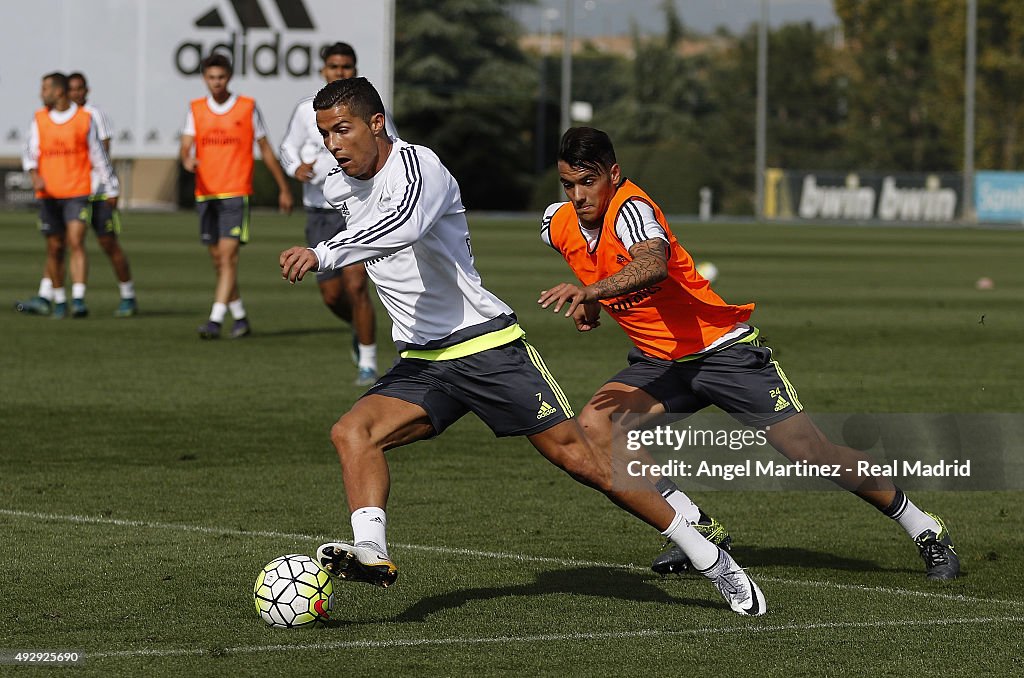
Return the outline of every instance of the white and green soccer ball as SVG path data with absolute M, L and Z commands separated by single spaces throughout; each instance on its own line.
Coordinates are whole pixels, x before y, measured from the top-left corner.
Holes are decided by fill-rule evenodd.
M 265 566 L 257 577 L 254 588 L 254 598 L 257 612 L 268 625 L 275 628 L 295 628 L 309 626 L 328 621 L 333 602 L 333 584 L 329 574 L 313 559 L 305 555 L 291 554 L 274 559 Z

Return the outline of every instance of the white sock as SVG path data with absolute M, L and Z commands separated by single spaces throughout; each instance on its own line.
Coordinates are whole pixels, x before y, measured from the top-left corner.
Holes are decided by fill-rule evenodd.
M 227 312 L 227 305 L 216 301 L 212 306 L 211 312 L 209 317 L 210 321 L 220 324 L 222 323 Z
M 691 524 L 697 523 L 700 518 L 700 509 L 686 494 L 677 489 L 665 496 L 666 501 Z
M 662 534 L 678 546 L 690 560 L 694 567 L 699 570 L 706 570 L 711 567 L 718 561 L 720 548 L 708 541 L 687 522 L 681 513 L 677 512 L 672 524 Z
M 362 507 L 353 512 L 351 516 L 351 524 L 353 531 L 353 541 L 355 546 L 365 542 L 370 542 L 383 554 L 387 557 L 386 528 L 386 515 L 384 509 L 377 507 Z
M 53 288 L 52 281 L 47 277 L 43 277 L 40 281 L 38 292 L 39 297 L 52 301 L 53 295 Z
M 228 307 L 234 319 L 239 320 L 246 317 L 246 312 L 241 298 L 229 302 Z
M 360 343 L 359 346 L 358 368 L 368 368 L 376 370 L 377 366 L 377 353 L 375 344 L 365 345 Z
M 937 522 L 929 515 L 922 511 L 907 498 L 906 501 L 906 506 L 902 513 L 896 520 L 911 538 L 915 538 L 927 530 L 931 530 L 936 534 L 940 533 L 940 528 Z
M 72 288 L 72 298 L 78 300 L 83 300 L 86 292 L 86 283 L 73 283 Z
M 135 290 L 133 281 L 130 280 L 126 282 L 119 282 L 119 294 L 122 299 L 135 299 Z
M 66 303 L 66 296 L 65 287 L 53 288 L 53 302 L 59 304 Z

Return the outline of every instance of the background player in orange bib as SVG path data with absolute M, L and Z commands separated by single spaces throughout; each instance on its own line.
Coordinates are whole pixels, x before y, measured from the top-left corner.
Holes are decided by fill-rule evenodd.
M 200 221 L 200 238 L 209 250 L 217 275 L 215 298 L 208 321 L 198 328 L 200 339 L 219 339 L 224 318 L 229 308 L 234 319 L 230 337 L 237 338 L 247 336 L 251 330 L 238 287 L 238 261 L 240 246 L 249 240 L 249 197 L 252 193 L 252 179 L 254 164 L 253 142 L 257 142 L 263 160 L 279 188 L 278 204 L 281 212 L 290 213 L 293 204 L 290 188 L 268 140 L 266 126 L 253 98 L 230 93 L 228 86 L 233 73 L 230 61 L 223 54 L 215 53 L 201 61 L 202 76 L 209 92 L 207 97 L 192 100 L 181 137 L 180 158 L 185 169 L 196 174 L 195 195 Z
M 629 366 L 611 378 L 587 404 L 579 418 L 597 448 L 609 449 L 613 441 L 613 414 L 692 413 L 714 404 L 746 425 L 763 429 L 768 442 L 791 461 L 855 468 L 860 460 L 874 461 L 864 453 L 831 443 L 804 412 L 795 389 L 772 356 L 772 350 L 758 343 L 758 329 L 746 324 L 755 305 L 734 306 L 725 302 L 696 271 L 692 258 L 676 239 L 656 203 L 622 174 L 610 138 L 600 130 L 583 127 L 568 129 L 562 138 L 558 156 L 559 177 L 569 202 L 553 204 L 546 210 L 542 224 L 542 239 L 562 255 L 583 285 L 564 283 L 543 292 L 538 303 L 557 312 L 565 305 L 579 332 L 596 329 L 602 308 L 621 326 L 636 346 L 629 354 Z M 840 477 L 835 481 L 898 522 L 916 543 L 929 579 L 953 579 L 959 574 L 959 560 L 942 520 L 919 509 L 887 477 Z M 663 478 L 657 487 L 694 525 L 713 522 L 669 480 Z M 675 548 L 657 559 L 652 567 L 659 572 L 676 571 L 685 561 Z M 726 532 L 707 530 L 706 537 L 719 544 Z
M 40 95 L 44 106 L 36 112 L 31 123 L 28 142 L 23 159 L 23 167 L 30 175 L 40 206 L 40 229 L 47 241 L 46 275 L 37 296 L 26 302 L 16 302 L 19 311 L 62 318 L 67 315 L 67 300 L 64 286 L 66 249 L 71 248 L 70 264 L 72 283 L 71 317 L 85 317 L 88 313 L 84 298 L 86 289 L 87 261 L 84 245 L 92 171 L 96 170 L 111 197 L 118 196 L 119 186 L 108 157 L 99 139 L 95 122 L 89 112 L 70 100 L 68 94 L 68 77 L 55 71 L 43 77 Z

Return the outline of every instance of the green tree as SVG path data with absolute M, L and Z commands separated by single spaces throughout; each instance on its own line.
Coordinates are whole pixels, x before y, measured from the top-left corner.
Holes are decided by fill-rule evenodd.
M 950 100 L 942 85 L 943 66 L 936 58 L 937 46 L 950 41 L 948 22 L 941 21 L 940 3 L 933 0 L 835 0 L 835 9 L 842 22 L 846 45 L 848 86 L 847 99 L 849 111 L 845 131 L 847 161 L 854 167 L 868 169 L 922 171 L 952 170 L 957 168 L 956 151 L 960 146 L 949 131 L 959 102 Z
M 465 202 L 469 208 L 500 209 L 521 208 L 529 192 L 534 154 L 532 134 L 536 103 L 537 71 L 517 45 L 521 28 L 506 10 L 519 0 L 400 0 L 396 4 L 395 69 L 395 118 L 403 139 L 432 147 L 459 182 Z

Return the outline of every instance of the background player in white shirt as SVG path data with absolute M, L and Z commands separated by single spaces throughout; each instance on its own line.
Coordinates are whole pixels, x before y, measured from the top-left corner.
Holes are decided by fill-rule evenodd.
M 281 165 L 286 173 L 303 183 L 303 201 L 306 213 L 306 239 L 309 247 L 329 239 L 345 229 L 345 217 L 327 202 L 323 194 L 323 186 L 327 175 L 337 164 L 325 147 L 316 125 L 312 95 L 297 103 L 280 148 Z M 317 281 L 324 304 L 339 318 L 352 324 L 354 358 L 358 369 L 356 385 L 370 385 L 377 379 L 377 367 L 374 306 L 370 298 L 367 272 L 361 263 L 346 267 L 317 272 Z M 323 63 L 321 73 L 327 82 L 355 77 L 357 57 L 353 48 L 343 41 L 323 48 L 320 53 Z M 386 114 L 386 131 L 393 139 L 398 137 L 390 117 Z
M 117 208 L 118 198 L 116 194 L 112 194 L 109 186 L 104 185 L 99 172 L 94 168 L 92 175 L 92 192 L 90 196 L 89 219 L 101 248 L 109 259 L 118 282 L 120 302 L 114 313 L 115 317 L 130 317 L 137 313 L 135 290 L 128 259 L 122 248 L 118 237 L 121 229 L 120 214 Z M 72 101 L 90 112 L 97 127 L 98 136 L 108 156 L 110 155 L 110 140 L 112 136 L 112 124 L 104 112 L 86 101 L 90 91 L 85 76 L 78 71 L 68 75 L 68 96 Z
M 391 484 L 385 450 L 435 435 L 471 410 L 499 436 L 524 435 L 548 460 L 668 536 L 713 583 L 736 613 L 753 616 L 765 613 L 764 595 L 728 554 L 702 536 L 666 502 L 646 478 L 632 478 L 621 469 L 625 460 L 589 445 L 565 397 L 535 349 L 525 342 L 513 310 L 484 287 L 474 264 L 467 222 L 457 182 L 430 149 L 390 139 L 385 133 L 384 107 L 376 90 L 363 77 L 331 82 L 314 99 L 318 127 L 338 165 L 325 181 L 325 196 L 334 207 L 348 211 L 348 230 L 315 248 L 295 247 L 280 253 L 282 275 L 293 283 L 309 272 L 363 261 L 394 324 L 393 334 L 401 359 L 332 427 L 332 439 L 340 458 L 354 537 L 352 543 L 330 542 L 318 548 L 318 558 L 327 570 L 345 579 L 387 586 L 397 580 L 397 569 L 387 552 L 385 509 Z

